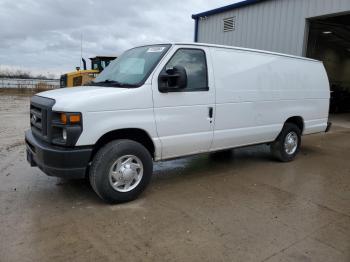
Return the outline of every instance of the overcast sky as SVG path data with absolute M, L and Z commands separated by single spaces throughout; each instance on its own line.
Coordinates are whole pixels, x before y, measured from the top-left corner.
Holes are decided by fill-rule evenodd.
M 53 73 L 57 75 L 65 72 L 74 70 L 80 63 L 80 45 L 81 33 L 83 37 L 83 57 L 87 58 L 97 55 L 118 55 L 123 51 L 137 45 L 155 42 L 184 41 L 193 41 L 194 29 L 194 20 L 190 18 L 193 13 L 197 13 L 236 2 L 235 0 L 193 0 L 187 1 L 163 0 L 39 0 L 0 0 L 0 68 L 9 67 L 20 68 L 31 71 L 35 74 L 40 73 Z M 87 65 L 90 67 L 90 60 Z

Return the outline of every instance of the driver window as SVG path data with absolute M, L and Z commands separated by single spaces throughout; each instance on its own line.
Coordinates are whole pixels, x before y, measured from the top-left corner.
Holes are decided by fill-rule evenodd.
M 170 69 L 177 65 L 182 66 L 186 69 L 188 83 L 186 88 L 180 91 L 205 91 L 209 90 L 208 84 L 207 67 L 205 53 L 203 50 L 197 49 L 179 49 L 173 56 L 170 60 L 166 66 L 166 70 Z

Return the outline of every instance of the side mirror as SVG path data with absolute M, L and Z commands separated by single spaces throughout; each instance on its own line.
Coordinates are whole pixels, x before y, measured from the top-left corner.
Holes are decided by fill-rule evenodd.
M 174 68 L 168 69 L 164 72 L 161 73 L 158 78 L 158 85 L 159 91 L 164 93 L 167 92 L 175 92 L 180 90 L 186 88 L 187 84 L 187 76 L 186 69 L 182 66 L 175 66 Z

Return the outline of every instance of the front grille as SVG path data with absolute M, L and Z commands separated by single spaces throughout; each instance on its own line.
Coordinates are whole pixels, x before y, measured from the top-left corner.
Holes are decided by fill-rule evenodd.
M 52 108 L 55 102 L 55 100 L 38 96 L 34 96 L 31 98 L 30 111 L 30 122 L 31 128 L 33 135 L 42 140 L 49 142 L 51 138 L 50 137 L 51 134 L 50 129 L 52 113 Z
M 44 127 L 46 127 L 45 124 L 47 122 L 44 118 L 46 117 L 46 110 L 36 106 L 32 105 L 31 104 L 30 113 L 30 121 L 32 129 L 34 129 L 36 133 L 39 133 L 43 135 L 47 135 L 47 128 Z

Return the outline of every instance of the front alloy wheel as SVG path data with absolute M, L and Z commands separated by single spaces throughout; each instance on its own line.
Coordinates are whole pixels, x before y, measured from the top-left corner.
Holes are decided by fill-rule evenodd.
M 113 164 L 110 169 L 109 174 L 109 181 L 111 185 L 116 191 L 121 192 L 128 192 L 132 190 L 137 187 L 141 180 L 143 175 L 143 165 L 140 159 L 133 155 L 126 155 L 117 159 Z
M 100 149 L 94 156 L 90 170 L 89 179 L 94 190 L 104 201 L 111 203 L 119 203 L 133 200 L 139 196 L 146 187 L 150 181 L 153 170 L 153 160 L 148 150 L 140 143 L 130 140 L 122 139 L 124 140 L 116 140 L 109 143 Z

